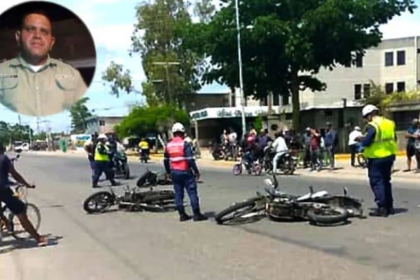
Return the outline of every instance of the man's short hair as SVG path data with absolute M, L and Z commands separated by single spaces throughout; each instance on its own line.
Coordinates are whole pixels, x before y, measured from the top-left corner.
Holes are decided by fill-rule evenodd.
M 29 11 L 23 14 L 22 18 L 21 16 L 20 27 L 19 25 L 20 30 L 22 30 L 24 25 L 24 22 L 27 16 L 29 16 L 31 14 L 36 14 L 45 16 L 49 21 L 50 23 L 52 22 L 50 17 L 46 11 L 39 9 L 36 9 Z M 52 28 L 52 23 L 51 25 L 51 30 Z

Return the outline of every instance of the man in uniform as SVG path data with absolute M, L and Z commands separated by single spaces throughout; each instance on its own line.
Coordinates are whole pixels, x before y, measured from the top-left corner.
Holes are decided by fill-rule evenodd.
M 95 176 L 95 160 L 94 158 L 98 134 L 96 131 L 95 133 L 91 135 L 91 139 L 85 142 L 84 147 L 85 152 L 87 153 L 88 157 L 89 164 L 92 172 L 92 181 Z
M 87 90 L 86 85 L 78 70 L 66 63 L 62 61 L 51 58 L 49 54 L 55 44 L 55 39 L 52 35 L 52 30 L 51 23 L 47 15 L 41 11 L 34 11 L 24 15 L 19 30 L 17 30 L 15 35 L 19 52 L 17 57 L 7 61 L 0 63 L 0 101 L 3 105 L 12 110 L 21 114 L 32 116 L 45 116 L 55 114 L 69 108 L 81 98 Z
M 93 178 L 92 187 L 97 189 L 98 185 L 99 179 L 104 172 L 107 179 L 109 179 L 113 187 L 119 184 L 114 180 L 114 175 L 111 168 L 110 163 L 109 149 L 106 144 L 107 140 L 108 140 L 106 134 L 102 134 L 98 136 L 98 142 L 96 146 L 94 157 L 95 165 L 95 174 Z
M 376 210 L 370 213 L 371 216 L 384 217 L 394 213 L 392 189 L 391 181 L 392 167 L 394 162 L 397 149 L 395 127 L 394 122 L 379 115 L 379 109 L 373 105 L 366 105 L 362 111 L 363 117 L 368 123 L 366 137 L 360 137 L 357 139 L 362 140 L 362 144 L 364 148 L 364 155 L 368 161 L 368 174 L 371 187 L 375 197 L 375 201 L 378 207 Z
M 191 145 L 190 145 L 184 141 L 185 129 L 181 123 L 175 123 L 172 128 L 173 137 L 171 141 L 167 144 L 164 157 L 164 164 L 167 174 L 171 176 L 174 186 L 176 207 L 180 216 L 180 221 L 183 222 L 192 218 L 186 214 L 183 203 L 184 195 L 184 188 L 186 189 L 189 196 L 191 205 L 193 212 L 193 217 L 194 221 L 200 221 L 207 220 L 207 217 L 202 214 L 200 210 L 196 180 L 199 180 L 200 174 L 194 159 L 192 152 Z

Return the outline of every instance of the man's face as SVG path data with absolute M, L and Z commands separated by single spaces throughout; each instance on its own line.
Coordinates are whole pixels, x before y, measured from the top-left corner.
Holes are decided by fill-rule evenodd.
M 52 37 L 51 28 L 51 24 L 47 17 L 43 15 L 39 14 L 30 14 L 25 17 L 21 30 L 16 32 L 16 39 L 19 46 L 21 50 L 25 56 L 31 59 L 41 59 L 46 58 L 49 52 L 52 48 L 55 42 L 55 38 Z

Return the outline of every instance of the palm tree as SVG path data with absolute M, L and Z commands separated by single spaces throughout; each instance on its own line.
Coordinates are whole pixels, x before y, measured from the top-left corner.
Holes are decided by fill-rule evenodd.
M 72 121 L 72 133 L 83 133 L 87 128 L 86 119 L 92 116 L 91 112 L 89 110 L 86 105 L 86 103 L 89 99 L 88 97 L 84 97 L 74 104 L 70 109 L 70 113 Z

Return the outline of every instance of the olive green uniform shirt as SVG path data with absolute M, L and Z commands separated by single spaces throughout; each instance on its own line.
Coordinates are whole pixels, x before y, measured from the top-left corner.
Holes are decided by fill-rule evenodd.
M 65 62 L 48 57 L 46 64 L 36 72 L 32 70 L 30 66 L 22 57 L 19 56 L 10 60 L 0 63 L 0 100 L 1 104 L 14 111 L 24 115 L 35 116 L 46 116 L 62 112 L 63 110 L 68 109 L 84 95 L 87 89 L 86 85 L 78 70 Z

